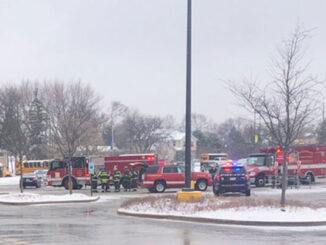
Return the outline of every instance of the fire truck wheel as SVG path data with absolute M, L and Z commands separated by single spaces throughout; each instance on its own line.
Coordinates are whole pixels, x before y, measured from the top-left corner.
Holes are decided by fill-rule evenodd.
M 63 182 L 63 186 L 64 186 L 66 190 L 69 190 L 69 179 L 67 178 L 65 178 Z M 77 184 L 74 178 L 72 178 L 72 189 L 76 189 L 77 188 Z
M 265 177 L 264 175 L 260 175 L 256 177 L 255 183 L 256 187 L 264 187 L 265 185 Z
M 250 196 L 251 194 L 251 190 L 250 189 L 246 190 L 246 194 L 245 192 L 246 196 Z
M 306 176 L 306 182 L 309 183 L 313 183 L 314 181 L 314 177 L 312 173 L 308 173 Z
M 203 179 L 199 180 L 196 182 L 195 189 L 201 191 L 206 191 L 207 187 L 207 183 L 206 180 L 201 180 Z
M 154 186 L 155 191 L 158 193 L 162 193 L 164 192 L 166 187 L 164 182 L 162 181 L 157 181 Z

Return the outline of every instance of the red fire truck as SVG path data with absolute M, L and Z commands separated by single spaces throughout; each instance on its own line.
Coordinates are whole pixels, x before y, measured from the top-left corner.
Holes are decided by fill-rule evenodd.
M 68 178 L 69 173 L 68 162 L 66 158 L 62 160 L 52 160 L 50 163 L 50 167 L 47 173 L 47 186 L 63 186 L 67 189 L 69 189 L 69 176 Z M 90 185 L 90 176 L 88 170 L 88 158 L 84 157 L 74 157 L 71 159 L 72 173 L 72 179 L 73 189 L 80 189 L 84 185 Z
M 309 182 L 314 182 L 317 178 L 326 177 L 326 146 L 295 146 L 290 149 L 287 155 L 288 171 L 289 174 L 297 173 L 299 175 L 300 179 Z M 251 183 L 256 185 L 257 187 L 261 187 L 265 185 L 275 174 L 275 167 L 278 167 L 281 172 L 282 170 L 283 159 L 284 153 L 278 148 L 267 148 L 265 149 L 261 149 L 261 153 L 251 154 L 247 157 L 246 170 L 250 173 L 250 177 Z
M 165 162 L 161 160 L 158 160 L 157 156 L 154 154 L 122 154 L 122 155 L 110 157 L 105 157 L 104 160 L 104 165 L 106 169 L 112 173 L 113 171 L 114 166 L 118 166 L 117 167 L 120 172 L 124 172 L 124 168 L 126 165 L 129 169 L 130 168 L 130 164 L 133 163 L 138 171 L 145 165 L 149 166 L 150 165 L 159 164 L 164 165 Z M 138 164 L 135 163 L 140 163 Z
M 142 182 L 144 173 L 146 168 L 151 165 L 165 165 L 166 163 L 165 161 L 157 158 L 157 155 L 153 154 L 122 154 L 122 155 L 111 157 L 105 157 L 104 160 L 104 165 L 107 170 L 111 172 L 112 175 L 114 167 L 115 166 L 117 166 L 118 170 L 122 173 L 124 172 L 124 167 L 127 166 L 131 171 L 131 167 L 134 166 L 138 172 L 139 176 L 138 180 L 139 184 Z M 111 178 L 110 182 L 111 184 L 113 180 Z M 123 179 L 121 179 L 121 183 L 123 184 Z
M 97 170 L 102 167 L 105 167 L 112 175 L 114 166 L 117 166 L 120 172 L 124 172 L 124 167 L 127 166 L 131 170 L 131 166 L 135 166 L 137 171 L 139 171 L 139 177 L 141 178 L 145 167 L 151 165 L 157 164 L 161 165 L 165 165 L 167 163 L 163 160 L 159 160 L 155 154 L 124 154 L 119 156 L 90 158 L 91 161 L 95 162 L 95 169 Z M 50 168 L 47 174 L 47 180 L 49 186 L 64 186 L 67 190 L 69 187 L 68 175 L 69 173 L 67 160 L 53 160 L 50 164 Z M 88 168 L 89 158 L 85 157 L 73 157 L 72 160 L 72 178 L 73 188 L 76 189 L 80 188 L 84 185 L 90 185 L 90 177 Z

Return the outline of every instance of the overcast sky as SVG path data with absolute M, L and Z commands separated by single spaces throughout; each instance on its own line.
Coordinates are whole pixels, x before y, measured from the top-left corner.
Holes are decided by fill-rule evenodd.
M 116 100 L 147 113 L 158 115 L 172 114 L 179 119 L 183 118 L 185 109 L 186 15 L 186 0 L 64 0 L 29 0 L 0 0 L 0 83 L 19 82 L 25 78 L 34 81 L 53 80 L 57 79 L 67 81 L 80 79 L 86 83 L 90 83 L 103 99 L 103 104 L 108 106 L 112 100 Z M 311 69 L 315 73 L 325 77 L 326 37 L 326 1 L 308 0 L 193 0 L 193 58 L 192 69 L 193 101 L 193 112 L 202 113 L 220 122 L 230 117 L 243 116 L 247 115 L 236 104 L 236 100 L 225 88 L 224 80 L 240 80 L 245 76 L 254 76 L 264 80 L 268 79 L 270 60 L 277 44 L 288 36 L 298 22 L 309 28 L 316 28 L 310 41 L 307 57 L 312 62 Z

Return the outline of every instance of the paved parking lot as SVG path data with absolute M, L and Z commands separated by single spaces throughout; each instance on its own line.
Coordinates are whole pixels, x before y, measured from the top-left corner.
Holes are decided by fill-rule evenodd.
M 104 193 L 98 193 L 94 195 L 105 196 L 107 200 L 95 203 L 79 204 L 42 205 L 19 207 L 1 205 L 0 210 L 0 244 L 23 244 L 27 245 L 46 244 L 94 244 L 94 240 L 98 244 L 171 244 L 210 244 L 218 242 L 218 244 L 265 244 L 270 245 L 275 244 L 279 245 L 290 244 L 326 244 L 326 238 L 323 231 L 313 231 L 307 232 L 286 230 L 252 229 L 241 227 L 236 227 L 158 220 L 119 216 L 115 213 L 122 201 L 133 197 L 147 195 L 147 190 L 142 189 L 136 192 Z M 299 191 L 289 191 L 288 199 L 308 201 L 317 201 L 326 204 L 326 185 L 322 182 L 313 186 L 310 192 L 308 186 L 302 186 Z M 252 187 L 252 196 L 258 198 L 280 198 L 278 190 L 272 190 L 268 187 L 258 188 Z M 64 194 L 68 192 L 63 188 L 43 187 L 39 189 L 29 188 L 25 192 L 45 194 Z M 16 186 L 0 186 L 0 192 L 19 192 Z M 89 189 L 75 190 L 75 192 L 89 194 Z M 209 187 L 207 194 L 212 196 L 212 191 Z M 172 189 L 166 193 L 173 193 L 177 190 Z M 150 194 L 151 195 L 163 195 L 161 194 Z

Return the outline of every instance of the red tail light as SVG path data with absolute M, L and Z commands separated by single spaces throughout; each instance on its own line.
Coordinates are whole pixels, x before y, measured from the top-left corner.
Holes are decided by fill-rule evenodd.
M 245 177 L 246 180 L 249 180 L 250 177 L 249 174 L 246 174 Z
M 215 179 L 216 177 L 216 181 L 217 179 L 219 182 L 220 178 L 220 175 L 216 175 Z
M 88 173 L 86 173 L 86 177 L 90 177 L 90 174 Z

